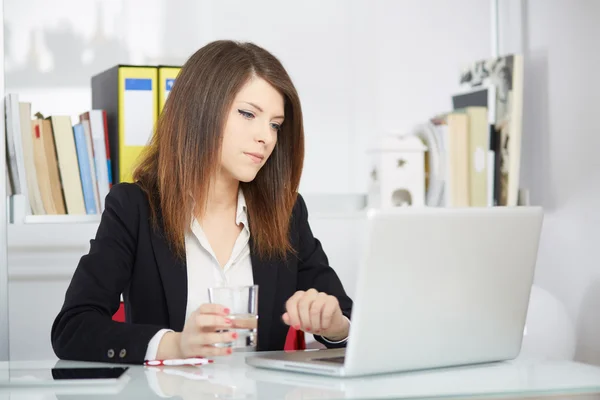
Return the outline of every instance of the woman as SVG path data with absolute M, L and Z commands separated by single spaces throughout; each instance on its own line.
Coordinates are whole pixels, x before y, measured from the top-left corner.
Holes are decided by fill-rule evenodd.
M 346 346 L 352 303 L 309 226 L 306 205 L 298 192 L 304 153 L 302 112 L 297 92 L 284 68 L 274 56 L 256 45 L 217 40 L 200 49 L 183 66 L 157 123 L 155 134 L 134 174 L 134 183 L 116 184 L 107 196 L 101 222 L 88 254 L 82 257 L 67 291 L 64 304 L 53 325 L 51 335 L 54 351 L 59 358 L 95 361 L 137 363 L 150 359 L 223 356 L 231 353 L 230 349 L 215 344 L 233 341 L 233 333 L 220 331 L 231 326 L 223 306 L 207 303 L 207 287 L 219 285 L 259 285 L 258 315 L 258 350 L 282 350 L 289 326 L 315 334 L 315 339 L 329 347 Z M 114 322 L 111 318 L 118 308 L 121 293 L 124 297 L 127 323 Z

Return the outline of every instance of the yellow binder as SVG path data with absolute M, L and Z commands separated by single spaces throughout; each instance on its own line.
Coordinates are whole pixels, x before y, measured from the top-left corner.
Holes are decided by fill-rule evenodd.
M 160 116 L 160 112 L 161 113 L 172 86 L 176 78 L 180 71 L 181 67 L 175 66 L 169 66 L 159 65 L 158 68 L 158 78 L 159 82 L 158 99 L 158 112 Z
M 153 133 L 158 113 L 158 74 L 157 67 L 149 66 L 117 65 L 92 77 L 92 109 L 104 109 L 107 114 L 107 121 L 109 136 L 109 145 L 112 168 L 113 183 L 124 182 L 132 182 L 133 169 L 141 152 L 148 143 Z

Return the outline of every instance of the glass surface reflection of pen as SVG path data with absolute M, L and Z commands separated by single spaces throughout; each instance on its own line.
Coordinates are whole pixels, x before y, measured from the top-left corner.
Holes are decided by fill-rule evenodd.
M 143 365 L 150 366 L 171 366 L 192 365 L 200 365 L 209 364 L 215 361 L 211 359 L 197 358 L 188 358 L 186 359 L 179 359 L 157 360 L 146 360 Z

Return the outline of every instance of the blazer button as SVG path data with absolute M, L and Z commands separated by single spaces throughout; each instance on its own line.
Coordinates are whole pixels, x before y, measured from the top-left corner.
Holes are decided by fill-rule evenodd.
M 120 354 L 119 352 L 119 357 L 122 358 L 124 358 L 125 357 L 127 353 L 125 349 L 121 349 Z
M 109 349 L 107 353 L 108 358 L 113 358 L 115 355 L 115 353 L 113 349 Z

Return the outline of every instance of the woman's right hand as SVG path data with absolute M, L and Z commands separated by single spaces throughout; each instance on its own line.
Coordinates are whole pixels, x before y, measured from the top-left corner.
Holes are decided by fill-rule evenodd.
M 169 332 L 164 335 L 159 345 L 157 359 L 163 359 L 224 356 L 232 353 L 231 347 L 216 347 L 215 344 L 231 342 L 238 337 L 236 332 L 217 332 L 217 330 L 229 330 L 232 326 L 232 321 L 226 317 L 230 311 L 226 308 L 217 304 L 203 304 L 189 316 L 185 324 L 182 332 Z

